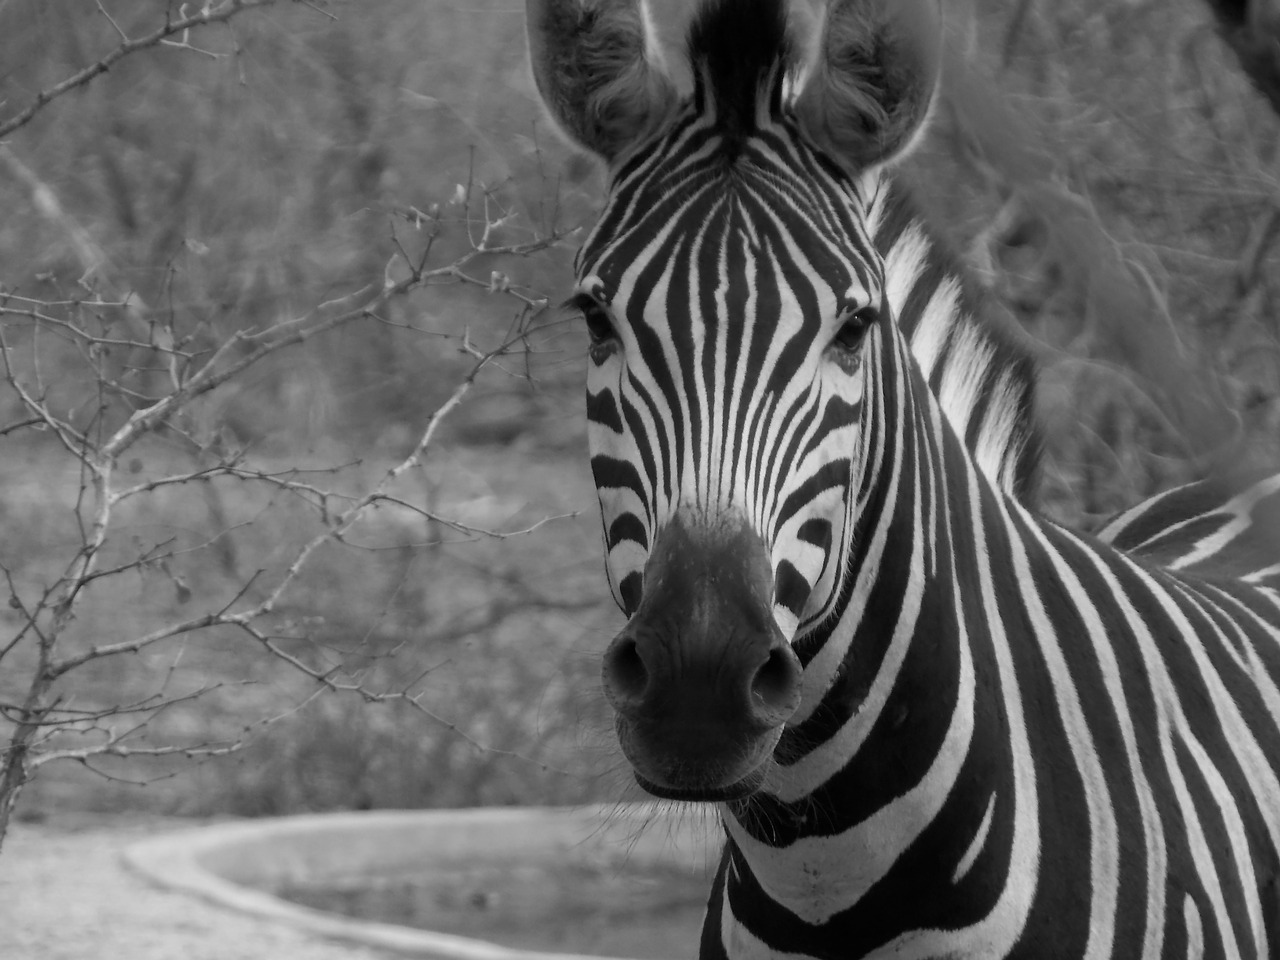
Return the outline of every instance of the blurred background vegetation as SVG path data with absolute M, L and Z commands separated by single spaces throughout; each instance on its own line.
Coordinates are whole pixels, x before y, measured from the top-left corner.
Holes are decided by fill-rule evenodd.
M 360 689 L 336 693 L 222 626 L 84 665 L 57 694 L 88 713 L 100 704 L 138 704 L 137 752 L 49 763 L 27 789 L 18 815 L 36 817 L 60 808 L 259 814 L 346 808 L 566 802 L 620 796 L 630 780 L 609 747 L 611 721 L 598 690 L 598 653 L 620 624 L 603 579 L 581 404 L 585 335 L 574 319 L 547 314 L 518 352 L 490 365 L 402 487 L 436 513 L 470 527 L 514 531 L 557 517 L 527 535 L 492 539 L 405 512 L 373 511 L 350 536 L 324 547 L 271 614 L 272 637 L 319 672 L 351 678 Z M 127 58 L 14 133 L 0 150 L 0 288 L 44 303 L 128 298 L 128 308 L 90 312 L 99 329 L 211 348 L 396 276 L 398 251 L 421 255 L 432 221 L 442 225 L 427 265 L 448 264 L 471 248 L 465 224 L 489 200 L 504 243 L 589 224 L 602 187 L 593 165 L 562 147 L 540 112 L 527 74 L 519 0 L 382 0 L 373 4 L 280 2 Z M 1048 454 L 1040 501 L 1053 515 L 1084 528 L 1150 492 L 1211 472 L 1224 456 L 1275 462 L 1280 428 L 1277 117 L 1242 72 L 1204 0 L 974 0 L 947 4 L 949 75 L 933 133 L 904 170 L 937 232 L 966 260 L 995 320 L 1021 331 L 1043 366 L 1041 405 Z M 118 466 L 140 482 L 236 457 L 262 471 L 302 471 L 323 489 L 363 490 L 412 449 L 426 422 L 476 364 L 468 348 L 489 349 L 507 338 L 520 310 L 503 289 L 557 301 L 568 293 L 572 237 L 530 257 L 478 256 L 467 269 L 490 284 L 429 283 L 370 316 L 278 353 L 195 402 Z M 277 487 L 228 478 L 156 489 L 118 512 L 103 563 L 130 564 L 127 572 L 85 592 L 66 637 L 74 650 L 124 641 L 252 592 L 259 571 L 278 571 L 327 520 Z M 47 588 L 81 543 L 82 469 L 47 429 L 0 431 L 0 560 L 18 597 Z M 181 10 L 163 0 L 0 0 L 0 123 L 48 87 Z M 165 382 L 166 370 L 135 350 L 95 357 L 51 327 L 6 316 L 0 322 L 21 382 L 38 385 L 49 408 L 90 433 L 114 430 Z M 0 703 L 22 701 L 22 649 L 0 666 Z M 103 742 L 100 722 L 63 725 L 49 749 Z M 660 0 L 657 22 L 677 44 L 691 3 Z M 27 416 L 13 391 L 0 389 L 0 427 Z M 105 362 L 135 392 L 105 396 L 97 372 Z M 184 756 L 183 745 L 235 744 L 227 756 Z M 421 708 L 362 692 L 411 689 Z M 0 615 L 6 637 L 22 619 L 12 603 Z M 149 744 L 178 749 L 160 758 L 140 755 Z

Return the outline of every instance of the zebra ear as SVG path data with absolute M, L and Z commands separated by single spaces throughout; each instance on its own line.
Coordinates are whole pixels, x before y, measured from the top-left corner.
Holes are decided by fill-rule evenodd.
M 818 39 L 816 59 L 793 107 L 803 130 L 817 145 L 857 171 L 887 162 L 908 151 L 924 124 L 938 83 L 941 39 L 939 0 L 831 0 Z
M 675 88 L 661 64 L 644 0 L 526 0 L 527 27 L 531 61 L 536 84 L 547 109 L 571 140 L 609 161 L 615 160 L 623 151 L 647 137 L 669 114 L 676 101 Z

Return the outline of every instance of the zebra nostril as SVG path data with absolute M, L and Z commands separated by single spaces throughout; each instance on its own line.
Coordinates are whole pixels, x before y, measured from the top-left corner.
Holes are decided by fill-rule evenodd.
M 751 682 L 751 708 L 756 720 L 763 725 L 774 727 L 786 721 L 795 711 L 799 705 L 802 668 L 796 655 L 788 644 L 779 644 L 772 648 L 766 661 L 756 672 Z
M 629 707 L 635 707 L 642 698 L 649 681 L 649 673 L 640 654 L 635 640 L 628 637 L 620 637 L 611 644 L 605 655 L 603 670 L 604 687 L 607 697 L 616 710 L 622 711 Z

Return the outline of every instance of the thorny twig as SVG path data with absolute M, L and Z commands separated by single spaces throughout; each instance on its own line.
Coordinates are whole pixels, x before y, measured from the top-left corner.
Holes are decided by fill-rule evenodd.
M 9 118 L 0 122 L 0 140 L 26 125 L 52 101 L 89 83 L 123 58 L 141 50 L 161 45 L 177 35 L 188 36 L 192 29 L 228 21 L 247 10 L 275 5 L 279 0 L 223 0 L 200 5 L 196 12 L 188 14 L 185 10 L 175 19 L 166 18 L 165 24 L 135 39 L 129 39 L 116 23 L 108 16 L 121 42 L 106 55 L 56 84 L 37 93 L 27 106 Z M 184 38 L 177 46 L 189 47 Z M 106 14 L 99 3 L 99 10 Z

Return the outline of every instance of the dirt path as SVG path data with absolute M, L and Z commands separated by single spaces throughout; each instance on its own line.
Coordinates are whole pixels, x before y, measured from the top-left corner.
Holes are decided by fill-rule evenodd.
M 4 960 L 386 960 L 387 954 L 319 939 L 303 932 L 235 913 L 181 894 L 160 890 L 130 872 L 122 863 L 121 853 L 130 843 L 161 831 L 188 829 L 197 824 L 190 820 L 147 818 L 59 817 L 45 824 L 14 824 L 0 854 L 0 957 Z

